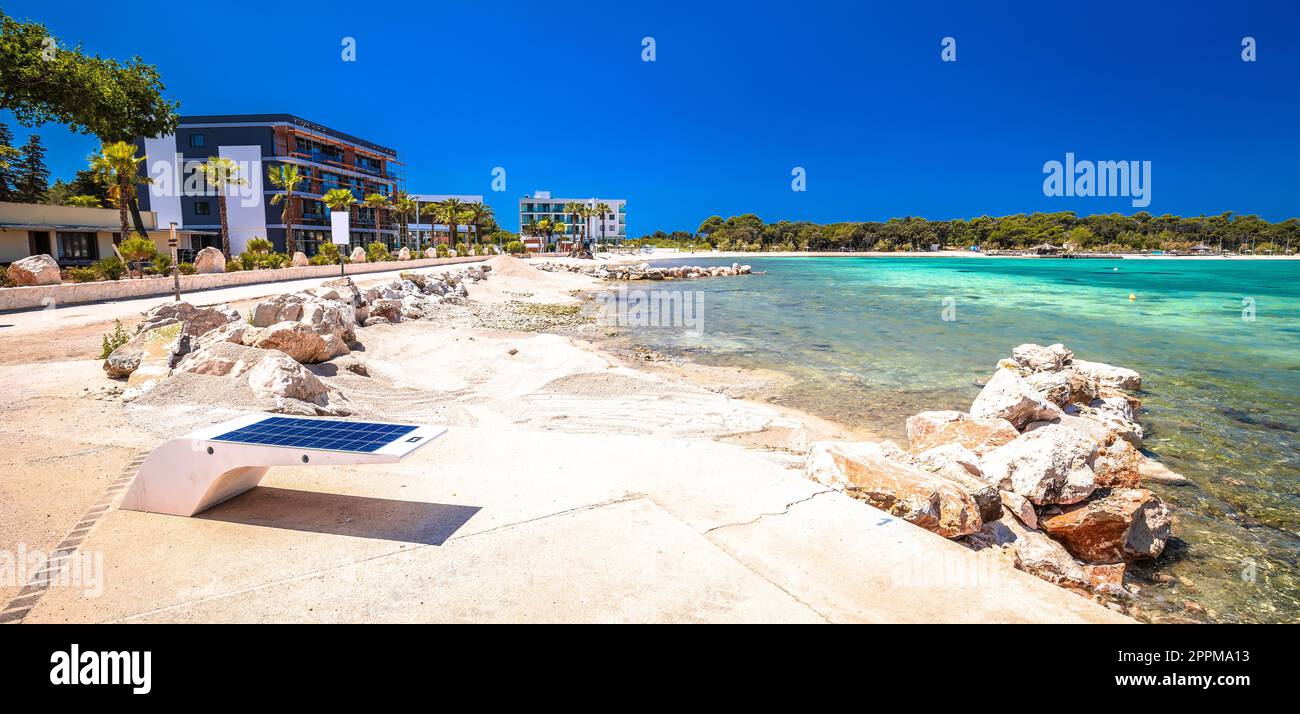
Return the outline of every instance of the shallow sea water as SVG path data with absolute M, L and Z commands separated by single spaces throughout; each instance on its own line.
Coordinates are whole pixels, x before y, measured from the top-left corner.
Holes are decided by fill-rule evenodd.
M 966 409 L 999 360 L 1021 342 L 1066 343 L 1080 358 L 1130 367 L 1142 373 L 1145 450 L 1193 481 L 1191 487 L 1151 486 L 1175 509 L 1175 540 L 1153 568 L 1130 568 L 1142 610 L 1181 616 L 1189 599 L 1208 609 L 1196 618 L 1230 622 L 1298 622 L 1300 612 L 1300 261 L 873 258 L 753 258 L 743 261 L 767 275 L 629 284 L 630 289 L 692 290 L 702 293 L 703 329 L 633 327 L 629 338 L 656 350 L 706 363 L 775 369 L 794 377 L 782 403 L 902 441 L 906 416 L 927 409 Z M 731 260 L 692 259 L 677 264 L 731 264 Z

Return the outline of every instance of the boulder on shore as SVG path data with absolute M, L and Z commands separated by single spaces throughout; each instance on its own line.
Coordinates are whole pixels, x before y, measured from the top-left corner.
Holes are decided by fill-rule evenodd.
M 1032 343 L 1026 343 L 1012 349 L 1012 359 L 1020 368 L 1030 373 L 1059 371 L 1073 360 L 1073 353 L 1062 344 L 1058 343 L 1046 347 Z
M 223 254 L 219 249 L 209 246 L 200 250 L 196 255 L 193 263 L 196 273 L 202 274 L 225 273 L 226 260 Z
M 114 350 L 103 363 L 103 368 L 110 378 L 128 378 L 145 363 L 152 363 L 167 367 L 182 352 L 181 348 L 182 324 L 174 322 L 139 332 Z
M 1086 591 L 1090 584 L 1086 573 L 1063 546 L 1040 532 L 1027 527 L 1008 512 L 1000 520 L 985 524 L 980 532 L 966 539 L 966 544 L 978 551 L 992 547 L 1001 549 L 1011 555 L 1014 567 L 1048 582 L 1078 591 Z
M 922 469 L 946 478 L 967 492 L 978 506 L 981 520 L 986 522 L 999 519 L 1002 514 L 1002 504 L 997 488 L 982 479 L 978 456 L 971 450 L 959 444 L 951 443 L 929 449 L 910 458 L 911 462 Z
M 1108 364 L 1075 359 L 1072 363 L 1074 369 L 1094 380 L 1100 387 L 1110 387 L 1123 390 L 1141 390 L 1141 377 L 1139 373 L 1131 369 L 1113 366 Z
M 1170 513 L 1168 507 L 1151 490 L 1139 489 L 1114 489 L 1100 498 L 1062 509 L 1060 514 L 1040 514 L 1040 528 L 1060 542 L 1075 556 L 1090 563 L 1114 563 L 1159 557 L 1170 534 Z
M 27 257 L 14 261 L 8 268 L 6 272 L 6 278 L 16 286 L 34 286 L 57 285 L 61 283 L 60 269 L 56 260 L 48 254 L 40 254 Z
M 300 322 L 286 321 L 263 328 L 254 328 L 244 335 L 245 344 L 260 349 L 278 350 L 299 363 L 319 362 L 325 359 L 326 346 L 323 338 L 308 325 Z
M 318 378 L 287 355 L 278 351 L 269 351 L 248 373 L 248 382 L 255 395 L 264 398 L 281 398 L 297 400 L 321 406 L 328 404 L 328 390 Z
M 1037 505 L 1076 503 L 1088 497 L 1095 490 L 1095 478 L 1090 465 L 1098 451 L 1097 441 L 1077 429 L 1055 424 L 1050 424 L 1023 434 L 1015 440 L 988 453 L 982 460 L 983 477 L 1000 488 L 1021 495 Z
M 1095 483 L 1098 488 L 1137 488 L 1140 484 L 1142 463 L 1145 457 L 1130 443 L 1124 439 L 1114 438 L 1111 443 L 1100 447 L 1092 465 Z
M 891 454 L 901 456 L 900 452 L 872 442 L 823 442 L 814 443 L 804 469 L 810 479 L 841 491 L 913 524 L 949 538 L 967 535 L 978 531 L 982 524 L 978 506 L 967 492 L 952 482 L 893 458 Z
M 1062 413 L 1061 409 L 1038 393 L 1024 378 L 1011 369 L 1000 368 L 983 388 L 972 404 L 969 412 L 972 417 L 1005 419 L 1018 429 L 1032 422 L 1041 420 L 1050 421 L 1059 417 Z
M 926 411 L 907 418 L 906 427 L 910 450 L 915 453 L 946 444 L 955 443 L 969 449 L 977 455 L 981 455 L 1018 437 L 1019 433 L 1009 421 L 1001 418 L 977 418 L 965 413 L 956 411 Z

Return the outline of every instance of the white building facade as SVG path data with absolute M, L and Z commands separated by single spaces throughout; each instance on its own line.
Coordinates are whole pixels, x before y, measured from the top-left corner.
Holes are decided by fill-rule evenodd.
M 584 236 L 591 242 L 603 244 L 617 244 L 627 240 L 627 228 L 626 199 L 596 198 L 569 198 L 553 197 L 549 191 L 535 191 L 531 196 L 527 195 L 519 200 L 520 230 L 525 233 L 528 226 L 547 220 L 553 224 L 563 224 L 565 228 L 562 234 L 557 232 L 551 236 L 553 246 L 565 251 L 579 246 Z M 580 217 L 575 225 L 573 213 L 566 212 L 566 205 L 576 203 L 588 208 L 595 208 L 602 205 L 608 206 L 608 211 L 584 219 Z M 585 232 L 582 225 L 585 221 Z

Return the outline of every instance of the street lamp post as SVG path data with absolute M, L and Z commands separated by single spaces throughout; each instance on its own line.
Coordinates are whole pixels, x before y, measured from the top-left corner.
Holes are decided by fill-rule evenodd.
M 168 243 L 170 250 L 172 265 L 172 271 L 174 287 L 174 301 L 181 301 L 180 292 L 178 252 L 177 225 L 176 221 L 170 222 Z

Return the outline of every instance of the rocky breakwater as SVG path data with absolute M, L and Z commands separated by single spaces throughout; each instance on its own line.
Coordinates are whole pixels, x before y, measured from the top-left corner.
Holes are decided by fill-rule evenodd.
M 325 384 L 303 365 L 337 361 L 340 367 L 365 376 L 364 364 L 341 361 L 359 346 L 358 329 L 431 317 L 442 303 L 463 304 L 468 295 L 467 284 L 486 279 L 491 267 L 478 265 L 437 274 L 406 273 L 384 285 L 360 289 L 348 277 L 326 281 L 318 288 L 270 297 L 254 305 L 246 318 L 228 306 L 198 307 L 186 302 L 165 303 L 148 311 L 132 337 L 109 355 L 102 365 L 110 378 L 127 380 L 123 401 L 135 401 L 179 374 L 242 381 L 222 385 L 245 387 L 269 410 L 284 413 L 344 416 L 351 413 L 345 394 Z
M 1019 569 L 1069 589 L 1105 600 L 1119 610 L 1130 593 L 1123 581 L 1127 563 L 1159 557 L 1171 535 L 1171 512 L 1156 494 L 1142 487 L 1145 482 L 1186 483 L 1184 479 L 1140 452 L 1144 428 L 1137 422 L 1141 376 L 1132 370 L 1078 359 L 1065 346 L 1024 344 L 1001 362 L 967 412 L 928 410 L 907 419 L 908 448 L 889 442 L 818 442 L 810 449 L 805 468 L 807 476 L 911 523 L 978 550 L 989 549 Z
M 639 280 L 694 279 L 701 278 L 746 275 L 753 273 L 751 266 L 734 263 L 730 266 L 714 266 L 710 267 L 690 266 L 654 267 L 647 263 L 628 265 L 598 265 L 594 266 L 544 262 L 533 266 L 547 272 L 572 272 L 604 280 L 615 280 L 620 281 Z

